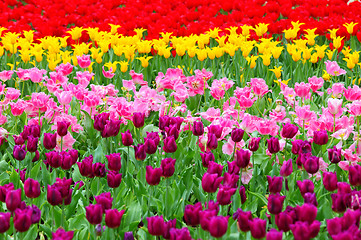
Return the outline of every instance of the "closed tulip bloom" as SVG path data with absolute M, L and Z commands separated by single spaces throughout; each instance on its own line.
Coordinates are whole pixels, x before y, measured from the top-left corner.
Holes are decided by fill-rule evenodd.
M 271 139 L 267 139 L 268 147 L 268 151 L 272 154 L 276 153 L 280 151 L 280 146 L 279 139 L 274 137 L 269 138 Z
M 136 112 L 134 113 L 133 114 L 133 123 L 136 128 L 140 128 L 144 126 L 145 119 L 145 115 L 144 113 Z
M 104 130 L 106 123 L 107 120 L 109 120 L 110 114 L 111 113 L 104 112 L 97 115 L 94 115 L 94 129 L 96 129 L 98 131 L 102 132 Z
M 71 123 L 66 121 L 60 121 L 58 122 L 57 123 L 57 133 L 60 137 L 64 137 L 68 133 L 68 129 Z
M 233 219 L 237 220 L 238 227 L 239 227 L 241 231 L 246 232 L 250 231 L 250 222 L 252 219 L 252 214 L 250 211 L 246 212 L 239 208 L 233 215 Z
M 25 141 L 21 135 L 18 136 L 14 135 L 13 136 L 15 145 L 22 145 L 26 142 Z
M 177 149 L 177 144 L 176 144 L 174 136 L 169 136 L 164 139 L 164 143 L 163 150 L 167 153 L 172 153 L 176 151 Z
M 15 159 L 21 161 L 25 159 L 26 154 L 27 150 L 26 152 L 24 145 L 22 148 L 20 145 L 15 145 L 13 151 L 13 155 Z
M 282 240 L 283 232 L 281 231 L 277 231 L 276 229 L 272 229 L 267 233 L 266 238 L 266 240 Z
M 154 142 L 157 147 L 159 145 L 160 141 L 159 133 L 157 132 L 147 132 L 147 138 L 152 139 Z
M 197 202 L 196 204 L 192 205 L 186 205 L 184 213 L 184 220 L 186 224 L 194 227 L 200 224 L 200 219 L 199 212 L 203 210 L 201 202 Z
M 73 165 L 78 161 L 79 155 L 78 150 L 74 149 L 70 149 L 69 151 L 68 149 L 68 152 L 72 159 L 72 165 Z
M 85 157 L 82 161 L 83 162 L 77 162 L 78 167 L 81 175 L 85 177 L 89 177 L 93 175 L 92 167 L 93 163 L 93 157 L 91 154 L 89 157 Z
M 218 146 L 218 140 L 215 134 L 211 133 L 208 133 L 207 147 L 209 150 L 213 150 L 217 148 Z
M 110 192 L 106 192 L 94 197 L 98 205 L 99 203 L 103 208 L 103 212 L 105 212 L 105 210 L 112 208 L 112 203 L 113 199 Z
M 167 178 L 173 176 L 173 175 L 175 171 L 175 167 L 176 159 L 168 158 L 164 159 L 161 162 L 162 175 Z
M 246 191 L 245 187 L 242 185 L 241 187 L 240 185 L 239 192 L 241 200 L 241 204 L 244 204 L 246 201 L 247 200 Z
M 209 225 L 211 218 L 216 216 L 218 214 L 214 211 L 205 210 L 200 212 L 200 224 L 202 229 L 206 231 L 209 231 Z
M 205 192 L 212 193 L 216 192 L 220 184 L 223 180 L 223 177 L 219 177 L 218 174 L 210 174 L 206 172 L 203 176 L 202 179 L 202 187 Z
M 172 219 L 172 220 L 167 221 L 169 222 L 164 222 L 164 230 L 162 235 L 164 239 L 170 239 L 170 230 L 176 227 L 176 219 Z
M 7 192 L 5 201 L 7 209 L 12 212 L 16 210 L 15 209 L 19 208 L 21 203 L 21 196 L 22 190 L 20 189 L 16 189 L 18 190 L 11 190 Z
M 61 168 L 64 170 L 68 170 L 72 167 L 73 163 L 73 159 L 71 155 L 67 152 L 66 151 L 62 151 L 60 154 L 61 158 Z
M 178 229 L 174 228 L 170 229 L 170 240 L 192 240 L 192 238 L 189 231 L 187 227 L 183 227 L 185 228 Z
M 351 193 L 351 186 L 346 182 L 338 182 L 337 184 L 338 192 L 336 193 L 345 194 Z
M 256 218 L 256 219 L 251 220 L 249 224 L 250 225 L 250 229 L 252 237 L 257 238 L 255 239 L 260 239 L 265 237 L 266 235 L 266 224 L 267 224 L 266 220 L 264 220 Z
M 161 130 L 165 130 L 165 126 L 166 127 L 169 125 L 170 117 L 166 115 L 165 116 L 159 117 L 159 129 Z
M 131 134 L 129 130 L 125 131 L 127 132 L 121 133 L 122 140 L 122 144 L 125 146 L 131 146 L 133 143 L 133 139 Z
M 14 190 L 14 185 L 11 181 L 9 184 L 6 184 L 2 186 L 0 186 L 0 200 L 1 202 L 5 202 L 7 192 Z
M 200 121 L 195 121 L 193 124 L 192 133 L 194 134 L 192 135 L 199 136 L 203 135 L 204 131 L 204 127 L 202 122 Z
M 40 187 L 40 183 L 34 179 L 28 178 L 27 180 L 26 178 L 24 185 L 24 189 L 25 195 L 29 198 L 35 198 L 39 197 L 41 192 Z
M 349 181 L 352 186 L 357 186 L 361 185 L 361 166 L 359 165 L 351 165 L 349 168 Z
M 201 151 L 200 155 L 202 160 L 202 163 L 203 167 L 208 168 L 209 166 L 209 162 L 213 161 L 214 163 L 215 159 L 214 155 L 213 153 L 209 151 L 209 152 L 202 153 Z
M 293 171 L 292 159 L 287 160 L 289 161 L 284 161 L 282 166 L 280 170 L 280 175 L 284 177 L 286 177 L 290 175 Z
M 215 162 L 211 162 L 208 169 L 207 168 L 207 173 L 212 174 L 217 174 L 219 178 L 222 174 L 223 170 L 223 166 Z
M 299 221 L 294 224 L 291 225 L 291 230 L 293 234 L 295 240 L 299 240 L 310 239 L 310 233 L 309 224 L 305 222 L 301 222 Z
M 11 213 L 9 212 L 0 212 L 0 232 L 1 234 L 7 232 L 5 231 L 9 230 L 10 226 L 10 219 Z
M 179 131 L 176 125 L 170 125 L 169 127 L 165 127 L 165 131 L 167 136 L 169 137 L 170 136 L 174 136 L 175 140 L 177 140 L 179 136 Z
M 311 193 L 307 192 L 308 193 L 305 193 L 303 197 L 304 199 L 304 203 L 308 203 L 313 205 L 317 207 L 318 205 L 318 204 L 317 200 L 316 195 L 315 193 Z
M 327 228 L 328 232 L 331 236 L 338 234 L 341 232 L 342 232 L 342 218 L 338 217 L 334 217 L 336 218 L 326 220 L 327 224 Z
M 249 150 L 245 150 L 241 149 L 240 150 L 236 150 L 236 160 L 237 166 L 241 168 L 245 168 L 249 165 L 250 161 L 251 153 Z
M 280 193 L 282 189 L 283 182 L 283 178 L 281 177 L 276 176 L 272 177 L 271 176 L 267 176 L 267 179 L 269 187 L 269 192 L 273 194 Z
M 56 147 L 57 141 L 56 143 L 57 133 L 52 134 L 50 133 L 44 133 L 43 144 L 45 148 L 45 149 L 50 150 L 54 149 Z
M 231 202 L 231 198 L 235 193 L 237 189 L 238 188 L 233 188 L 221 185 L 220 184 L 219 190 L 217 194 L 217 202 L 221 205 L 229 205 Z
M 90 224 L 95 225 L 100 224 L 102 221 L 103 213 L 103 209 L 102 205 L 98 204 L 92 204 L 86 207 L 85 206 L 86 212 L 86 218 L 89 222 Z
M 52 185 L 48 185 L 47 194 L 47 201 L 53 206 L 59 205 L 62 204 L 63 200 L 61 193 L 58 188 Z
M 112 228 L 117 228 L 120 226 L 122 217 L 125 211 L 125 210 L 118 211 L 117 209 L 110 209 L 105 211 L 105 222 L 107 227 Z
M 341 148 L 337 149 L 335 145 L 332 149 L 328 149 L 328 157 L 331 163 L 335 163 L 336 164 L 340 162 L 342 157 L 341 152 Z
M 317 207 L 311 204 L 305 203 L 304 205 L 300 206 L 296 206 L 296 212 L 299 220 L 302 221 L 307 222 L 310 224 L 316 219 L 317 213 Z
M 144 145 L 145 149 L 145 152 L 148 154 L 152 154 L 156 153 L 157 149 L 157 145 L 156 145 L 154 140 L 149 138 L 146 138 L 145 141 Z
M 136 146 L 134 146 L 135 155 L 135 159 L 139 161 L 141 161 L 145 160 L 146 156 L 145 148 L 144 144 L 139 144 Z
M 160 181 L 162 174 L 162 169 L 160 168 L 154 168 L 151 166 L 146 166 L 146 180 L 149 185 L 158 185 Z
M 132 232 L 126 232 L 125 231 L 123 240 L 134 240 L 134 236 Z
M 165 228 L 164 223 L 163 216 L 151 216 L 153 217 L 148 217 L 146 218 L 148 223 L 148 231 L 151 235 L 156 236 L 161 236 L 163 233 Z
M 109 155 L 106 155 L 106 157 L 108 161 L 108 169 L 114 171 L 120 171 L 121 167 L 121 158 L 120 153 L 113 153 Z
M 307 157 L 305 161 L 304 160 L 303 165 L 306 171 L 310 174 L 315 174 L 319 169 L 319 157 L 315 156 L 310 156 L 312 157 Z
M 72 231 L 66 232 L 63 228 L 59 228 L 57 231 L 52 233 L 52 240 L 72 240 L 74 235 L 74 231 Z
M 344 200 L 345 194 L 342 194 L 339 193 L 335 194 L 331 194 L 332 204 L 332 210 L 336 212 L 341 213 L 345 211 L 346 211 L 346 204 Z
M 105 177 L 106 173 L 105 164 L 98 162 L 92 165 L 92 170 L 93 174 L 97 177 Z
M 310 192 L 308 193 L 313 193 L 314 191 L 314 185 L 312 181 L 308 179 L 306 179 L 302 181 L 297 181 L 297 185 L 299 188 L 302 196 L 304 196 L 305 193 Z
M 280 196 L 278 192 L 277 194 L 270 194 L 268 200 L 268 209 L 271 214 L 278 214 L 282 211 L 284 199 L 285 199 L 285 196 Z
M 109 171 L 107 175 L 107 182 L 109 187 L 111 188 L 115 188 L 119 187 L 122 179 L 122 174 L 117 172 L 118 171 Z
M 298 129 L 300 129 L 295 125 L 290 123 L 286 123 L 283 127 L 281 132 L 281 136 L 284 138 L 291 139 L 298 133 Z
M 248 149 L 253 152 L 257 151 L 259 147 L 259 143 L 261 139 L 262 138 L 259 137 L 255 138 L 251 138 L 249 141 Z
M 15 212 L 13 221 L 14 223 L 14 228 L 19 232 L 26 232 L 30 227 L 32 223 L 31 221 L 32 211 L 33 210 L 27 209 L 16 209 Z
M 328 140 L 328 135 L 326 130 L 323 130 L 319 131 L 315 131 L 314 133 L 313 142 L 319 145 L 323 145 L 327 144 Z
M 41 218 L 41 212 L 39 208 L 35 205 L 31 205 L 31 206 L 26 207 L 32 211 L 31 220 L 32 224 L 35 224 L 40 222 Z
M 104 125 L 104 129 L 101 133 L 102 138 L 115 137 L 118 135 L 120 128 L 121 121 L 119 120 L 107 120 L 106 123 L 105 127 Z
M 56 151 L 51 151 L 53 152 L 45 153 L 46 159 L 46 161 L 50 166 L 54 168 L 58 168 L 60 167 L 62 162 L 61 161 L 62 159 L 60 153 Z
M 216 217 L 212 217 L 209 222 L 209 231 L 212 237 L 219 238 L 223 236 L 227 231 L 228 227 L 228 221 L 229 217 L 219 216 L 214 216 Z
M 213 133 L 216 137 L 218 139 L 221 137 L 222 133 L 222 127 L 219 125 L 212 125 L 208 126 L 208 133 Z
M 239 128 L 234 128 L 231 133 L 231 137 L 232 141 L 236 142 L 240 142 L 242 139 L 244 134 L 244 130 Z
M 38 142 L 38 138 L 34 138 L 34 137 L 30 135 L 28 138 L 27 145 L 27 150 L 30 152 L 36 152 L 37 150 Z
M 290 225 L 294 223 L 294 220 L 290 212 L 285 211 L 276 215 L 276 219 L 275 217 L 276 224 L 279 230 L 286 232 L 288 232 L 290 229 Z
M 326 190 L 331 191 L 333 191 L 337 189 L 337 185 L 338 181 L 337 178 L 337 174 L 334 172 L 323 172 L 322 177 L 323 175 L 322 181 L 323 179 L 323 184 Z

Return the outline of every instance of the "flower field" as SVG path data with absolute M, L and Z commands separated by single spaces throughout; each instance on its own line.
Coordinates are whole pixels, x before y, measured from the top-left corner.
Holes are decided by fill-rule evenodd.
M 158 1 L 62 1 L 4 0 L 0 5 L 3 14 L 0 19 L 0 239 L 92 239 L 168 239 L 177 240 L 200 239 L 361 239 L 360 223 L 361 211 L 361 147 L 360 130 L 361 110 L 360 15 L 361 3 L 357 1 Z

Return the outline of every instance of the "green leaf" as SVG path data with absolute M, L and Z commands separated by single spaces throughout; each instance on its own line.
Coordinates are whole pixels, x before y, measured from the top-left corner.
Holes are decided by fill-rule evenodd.
M 42 161 L 39 161 L 31 170 L 30 177 L 34 179 L 39 179 L 38 173 L 39 175 L 40 168 Z
M 248 193 L 253 195 L 260 199 L 262 202 L 263 200 L 263 202 L 266 206 L 268 203 L 268 201 L 265 196 L 262 195 L 258 193 L 254 192 L 248 191 Z
M 36 239 L 38 233 L 37 231 L 37 227 L 35 223 L 26 234 L 24 239 Z

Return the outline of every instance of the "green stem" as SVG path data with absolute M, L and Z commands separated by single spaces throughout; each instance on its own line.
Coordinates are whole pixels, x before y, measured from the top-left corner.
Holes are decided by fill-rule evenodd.
M 61 148 L 61 153 L 63 150 L 63 136 L 61 136 L 61 144 L 60 142 Z

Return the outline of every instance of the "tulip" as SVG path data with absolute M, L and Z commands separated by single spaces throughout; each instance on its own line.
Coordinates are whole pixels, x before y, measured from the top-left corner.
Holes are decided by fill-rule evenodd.
M 64 137 L 68 133 L 68 129 L 71 123 L 66 121 L 60 121 L 58 122 L 57 123 L 57 133 L 60 137 Z
M 217 194 L 217 202 L 221 205 L 229 205 L 231 202 L 231 198 L 235 193 L 237 189 L 235 188 L 228 187 L 226 186 L 220 185 L 219 190 Z
M 314 131 L 314 135 L 313 140 L 314 143 L 319 145 L 323 145 L 327 144 L 328 140 L 328 135 L 326 130 L 322 130 L 320 131 Z
M 250 231 L 250 223 L 252 220 L 252 214 L 250 211 L 246 212 L 245 213 L 242 209 L 238 209 L 234 214 L 233 217 L 236 221 L 237 219 L 238 227 L 239 227 L 241 231 L 246 232 Z
M 19 145 L 15 145 L 13 151 L 13 155 L 15 159 L 20 161 L 24 160 L 26 155 L 26 151 L 24 146 L 22 147 Z
M 121 158 L 120 153 L 113 153 L 109 155 L 106 155 L 106 157 L 108 161 L 108 169 L 113 171 L 117 171 L 119 172 L 121 168 Z
M 275 229 L 271 229 L 267 234 L 266 236 L 266 240 L 282 240 L 282 237 L 283 233 L 281 230 L 280 232 Z
M 32 124 L 34 125 L 29 125 L 28 128 L 28 134 L 33 136 L 34 138 L 38 137 L 36 138 L 40 138 L 40 125 L 36 124 Z M 24 125 L 24 129 L 25 131 L 25 127 Z
M 145 160 L 146 156 L 145 148 L 144 144 L 139 144 L 136 146 L 134 146 L 135 155 L 135 159 L 139 161 L 141 161 Z
M 9 184 L 5 184 L 4 186 L 0 186 L 0 200 L 1 202 L 5 202 L 7 192 L 14 190 L 14 185 L 11 181 Z
M 218 146 L 218 140 L 215 134 L 211 133 L 208 133 L 207 147 L 209 150 L 213 150 L 217 148 Z
M 341 231 L 342 233 L 342 218 L 340 218 L 336 217 L 336 218 L 326 220 L 327 224 L 327 228 L 328 232 L 331 236 L 339 234 Z
M 328 157 L 331 163 L 335 163 L 336 164 L 340 162 L 342 157 L 341 152 L 341 148 L 337 149 L 335 145 L 332 149 L 328 149 Z
M 227 172 L 224 173 L 223 186 L 224 186 L 232 188 L 237 188 L 237 184 L 239 180 L 239 176 L 235 174 L 231 174 Z
M 234 128 L 231 133 L 231 137 L 232 141 L 236 142 L 236 143 L 241 141 L 243 137 L 244 133 L 244 130 L 239 128 Z
M 161 130 L 165 130 L 165 127 L 169 125 L 170 117 L 166 115 L 165 116 L 159 117 L 159 129 Z
M 278 192 L 277 194 L 270 194 L 268 200 L 268 206 L 267 204 L 268 209 L 271 214 L 278 214 L 282 211 L 283 203 L 285 199 L 285 196 L 280 196 Z
M 202 204 L 199 202 L 195 203 L 197 204 L 191 205 L 186 205 L 184 213 L 184 220 L 186 224 L 191 226 L 195 227 L 200 224 L 200 219 L 199 212 L 203 210 L 202 208 Z
M 212 174 L 217 174 L 219 178 L 222 174 L 223 168 L 223 166 L 215 162 L 211 162 L 209 165 L 209 168 L 207 169 L 207 173 Z
M 29 136 L 28 139 L 27 146 L 27 150 L 30 152 L 35 152 L 37 151 L 38 139 L 39 138 L 34 138 L 33 136 Z
M 248 149 L 253 152 L 257 151 L 259 147 L 259 143 L 261 139 L 260 137 L 256 138 L 251 138 L 249 141 Z
M 78 155 L 79 155 L 77 150 L 75 149 L 71 149 L 69 150 L 68 151 L 68 152 L 70 155 L 72 159 L 72 165 L 74 165 L 77 161 L 79 157 Z
M 251 153 L 249 150 L 245 150 L 241 149 L 240 150 L 236 150 L 236 162 L 238 167 L 241 168 L 245 168 L 249 165 L 250 161 Z
M 202 153 L 201 151 L 200 155 L 202 160 L 202 163 L 203 167 L 208 168 L 209 166 L 209 162 L 213 161 L 214 163 L 215 159 L 214 155 L 213 153 L 209 151 L 209 152 Z
M 194 122 L 193 125 L 192 131 L 194 136 L 199 136 L 203 135 L 204 131 L 203 123 L 200 121 L 196 121 L 198 122 Z
M 72 167 L 73 163 L 73 159 L 71 155 L 67 152 L 63 151 L 60 153 L 61 159 L 61 168 L 64 170 L 68 170 Z
M 222 127 L 218 125 L 212 125 L 208 126 L 208 133 L 213 133 L 216 137 L 218 139 L 221 137 L 222 133 Z
M 162 235 L 164 239 L 170 239 L 170 230 L 176 227 L 176 219 L 172 219 L 174 220 L 169 220 L 168 222 L 164 222 L 164 230 Z
M 98 131 L 102 132 L 104 130 L 106 123 L 107 120 L 109 120 L 110 114 L 111 113 L 108 113 L 104 112 L 94 116 L 94 129 L 96 129 Z
M 311 204 L 305 203 L 304 205 L 300 206 L 296 206 L 296 212 L 299 220 L 302 221 L 307 222 L 310 224 L 316 219 L 317 213 L 317 207 Z
M 240 185 L 239 192 L 241 200 L 241 204 L 244 204 L 246 201 L 247 200 L 246 191 L 245 187 L 242 185 L 241 187 Z
M 31 223 L 34 224 L 39 223 L 41 219 L 41 213 L 40 209 L 35 205 L 31 205 L 33 206 L 26 207 L 31 210 L 32 215 L 31 216 Z
M 60 153 L 55 151 L 51 151 L 53 152 L 45 153 L 46 159 L 46 161 L 50 166 L 54 168 L 58 168 L 60 167 L 62 162 L 61 163 L 61 159 L 62 161 Z
M 32 160 L 32 162 L 35 162 L 39 160 L 40 156 L 38 149 L 35 153 L 35 155 Z
M 157 132 L 147 132 L 147 138 L 152 139 L 154 142 L 157 147 L 159 145 L 160 141 L 159 133 Z
M 90 206 L 85 207 L 86 211 L 86 219 L 88 220 L 90 224 L 95 225 L 100 224 L 102 221 L 103 213 L 103 209 L 102 205 L 98 204 L 94 205 L 95 204 L 88 205 Z
M 148 223 L 148 231 L 151 235 L 156 236 L 161 236 L 163 233 L 165 228 L 165 224 L 163 218 L 163 216 L 151 216 L 153 217 L 148 217 L 146 218 Z
M 284 177 L 286 177 L 290 175 L 293 171 L 292 159 L 287 160 L 289 161 L 284 161 L 282 166 L 280 170 L 280 175 Z
M 107 182 L 109 187 L 111 188 L 115 188 L 119 187 L 122 179 L 122 174 L 115 171 L 109 171 L 107 175 Z
M 78 167 L 81 175 L 85 177 L 89 177 L 93 175 L 92 167 L 93 163 L 93 157 L 91 154 L 89 157 L 85 157 L 82 161 L 83 162 L 77 162 Z
M 125 146 L 131 146 L 133 143 L 133 139 L 131 134 L 129 130 L 125 131 L 127 132 L 121 133 L 122 140 L 122 144 Z
M 333 191 L 337 189 L 337 185 L 338 181 L 337 178 L 337 174 L 334 172 L 323 172 L 322 177 L 323 175 L 322 181 L 323 179 L 323 184 L 326 190 L 331 191 Z
M 158 185 L 160 183 L 160 179 L 162 175 L 162 169 L 160 168 L 154 168 L 151 166 L 146 166 L 146 180 L 149 185 Z
M 332 210 L 336 212 L 341 213 L 345 211 L 346 209 L 346 205 L 344 201 L 344 194 L 340 194 L 339 193 L 335 194 L 331 194 L 332 204 Z
M 218 214 L 214 211 L 213 211 L 203 210 L 205 211 L 200 211 L 200 224 L 202 229 L 206 231 L 209 231 L 209 225 L 211 218 L 216 216 Z
M 359 165 L 351 165 L 349 168 L 349 181 L 352 186 L 360 186 L 361 184 L 361 166 Z
M 237 164 L 236 161 L 232 161 L 232 162 L 227 161 L 228 169 L 228 173 L 232 174 L 236 174 L 238 175 L 240 171 L 240 169 Z
M 10 226 L 10 219 L 11 213 L 9 212 L 0 212 L 0 232 L 1 234 L 7 232 L 5 231 L 9 230 Z
M 313 193 L 306 192 L 303 197 L 304 199 L 304 203 L 308 203 L 313 205 L 317 207 L 318 206 L 317 197 L 316 199 L 316 195 L 317 194 Z
M 265 237 L 266 235 L 266 224 L 267 224 L 266 220 L 262 220 L 257 218 L 252 220 L 251 219 L 250 224 L 249 222 L 252 237 L 257 238 L 255 239 L 260 239 Z
M 121 121 L 119 120 L 107 120 L 105 126 L 104 125 L 104 129 L 101 133 L 102 138 L 115 137 L 118 135 L 120 128 Z
M 144 113 L 136 112 L 134 113 L 133 114 L 133 123 L 136 128 L 140 128 L 144 126 L 145 119 L 145 115 Z
M 47 201 L 53 206 L 60 205 L 63 201 L 63 199 L 61 193 L 57 187 L 52 185 L 48 185 L 47 194 Z
M 212 193 L 216 192 L 219 186 L 223 179 L 223 177 L 219 177 L 218 174 L 210 174 L 206 172 L 203 176 L 202 179 L 202 187 L 205 192 Z
M 145 149 L 145 152 L 148 154 L 152 154 L 156 153 L 157 149 L 157 145 L 156 145 L 154 140 L 149 138 L 146 138 L 145 141 L 144 145 Z
M 192 240 L 192 238 L 189 231 L 187 227 L 183 227 L 185 228 L 179 229 L 174 228 L 170 229 L 170 240 Z
M 125 210 L 118 211 L 117 209 L 110 209 L 105 211 L 105 222 L 107 227 L 112 228 L 117 228 L 120 226 L 122 217 L 125 211 Z
M 215 216 L 210 219 L 209 226 L 209 231 L 212 237 L 219 238 L 223 236 L 227 231 L 228 227 L 228 221 L 229 217 L 219 216 Z
M 308 224 L 305 222 L 296 222 L 296 223 L 291 225 L 291 230 L 294 236 L 294 238 L 295 240 L 299 240 L 310 239 L 310 235 L 309 224 Z
M 67 231 L 63 230 L 65 229 L 59 228 L 57 231 L 52 233 L 52 239 L 55 240 L 72 240 L 74 235 L 74 231 L 65 232 Z
M 314 191 L 314 185 L 312 181 L 308 179 L 306 179 L 302 181 L 297 181 L 297 185 L 299 188 L 302 196 L 304 196 L 305 193 L 310 192 L 308 193 L 313 193 Z
M 306 171 L 310 174 L 315 174 L 319 169 L 319 157 L 315 156 L 309 156 L 311 157 L 307 157 L 305 161 L 304 160 L 303 165 Z
M 281 132 L 281 136 L 284 138 L 291 139 L 298 133 L 298 129 L 300 129 L 295 125 L 290 123 L 286 123 L 283 127 Z
M 22 190 L 20 189 L 16 189 L 18 190 L 11 190 L 7 192 L 5 201 L 7 209 L 12 212 L 16 211 L 14 210 L 20 207 L 21 201 L 21 196 Z
M 279 139 L 274 137 L 271 137 L 271 138 L 267 140 L 268 146 L 268 150 L 271 154 L 276 153 L 280 151 L 280 146 Z
M 21 135 L 18 136 L 14 135 L 13 136 L 15 145 L 22 145 L 26 142 L 25 141 Z
M 163 176 L 167 178 L 173 176 L 173 175 L 175 171 L 175 167 L 176 159 L 168 158 L 164 159 L 161 162 L 162 176 Z
M 276 215 L 276 219 L 275 217 L 276 224 L 279 230 L 286 232 L 288 232 L 290 229 L 290 225 L 294 223 L 294 220 L 290 212 L 285 211 Z
M 163 150 L 167 153 L 172 153 L 176 151 L 177 149 L 177 147 L 174 136 L 169 136 L 164 139 L 164 143 Z
M 39 182 L 33 179 L 29 178 L 25 181 L 24 185 L 24 189 L 25 195 L 29 198 L 35 198 L 39 197 L 41 192 L 40 190 L 40 186 Z
M 92 165 L 92 171 L 96 177 L 104 177 L 106 175 L 105 164 L 98 162 Z
M 15 212 L 14 218 L 13 220 L 16 231 L 21 232 L 26 232 L 30 227 L 32 223 L 31 221 L 32 211 L 29 209 L 16 209 Z
M 168 127 L 165 127 L 165 131 L 167 136 L 169 137 L 170 136 L 174 136 L 175 140 L 177 140 L 179 136 L 179 131 L 176 125 L 172 125 Z
M 134 240 L 134 236 L 132 232 L 125 232 L 123 240 Z
M 98 205 L 99 203 L 103 208 L 103 212 L 106 212 L 104 211 L 112 208 L 112 203 L 113 199 L 110 192 L 106 192 L 94 197 Z
M 267 176 L 267 180 L 269 185 L 269 192 L 273 194 L 280 193 L 282 189 L 283 179 L 282 177 L 274 176 L 275 177 Z
M 350 185 L 346 182 L 338 182 L 337 184 L 338 192 L 336 193 L 343 194 L 347 194 L 351 193 L 351 189 Z
M 57 141 L 56 143 L 57 133 L 52 134 L 50 133 L 44 133 L 43 144 L 45 148 L 45 149 L 50 150 L 54 149 L 56 147 Z

